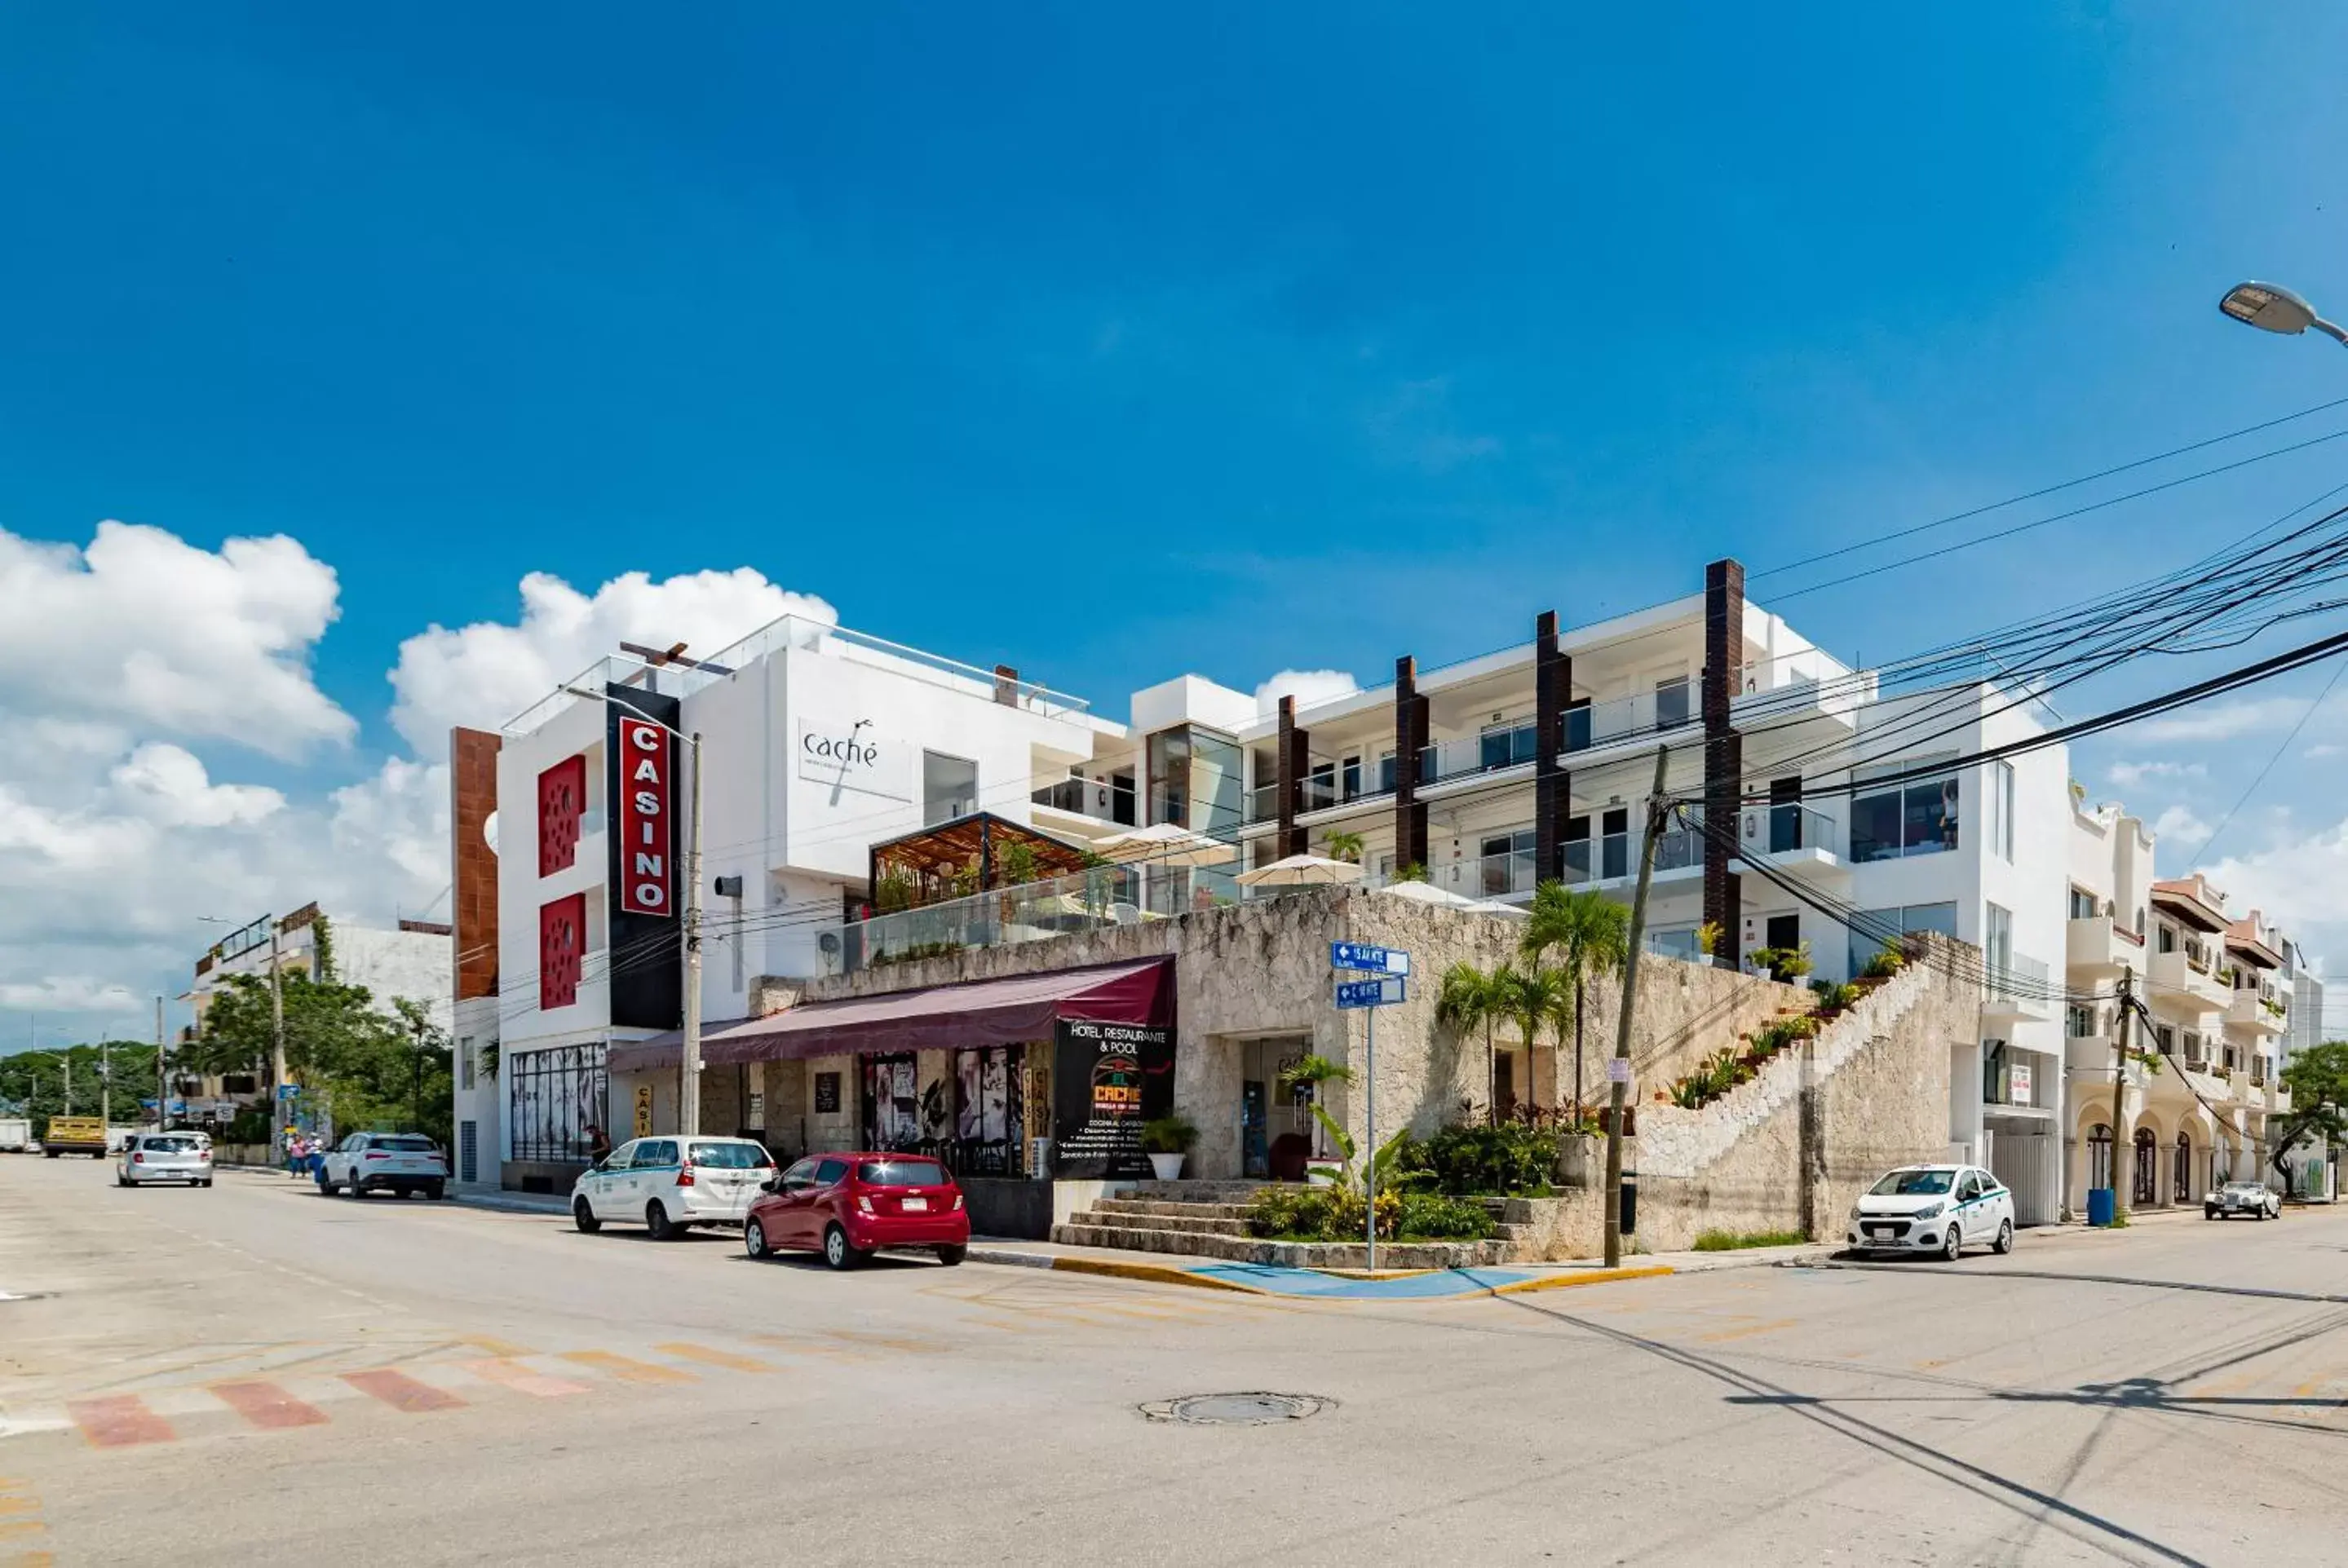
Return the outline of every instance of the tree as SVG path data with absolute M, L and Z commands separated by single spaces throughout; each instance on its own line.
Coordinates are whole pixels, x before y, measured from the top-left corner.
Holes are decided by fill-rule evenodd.
M 1361 862 L 1365 850 L 1363 836 L 1354 832 L 1338 831 L 1325 834 L 1323 846 L 1325 856 L 1332 859 L 1357 864 Z
M 1480 1027 L 1486 1039 L 1488 1061 L 1488 1124 L 1497 1121 L 1497 1052 L 1493 1040 L 1493 1024 L 1506 1013 L 1507 1000 L 1494 976 L 1462 959 L 1452 963 L 1442 978 L 1436 1008 L 1437 1021 L 1460 1033 L 1469 1033 Z
M 423 1132 L 445 1144 L 449 1137 L 451 1055 L 445 1037 L 417 1003 L 396 998 L 387 1016 L 366 988 L 312 979 L 296 969 L 281 975 L 287 1072 L 341 1128 L 402 1128 Z M 235 975 L 225 979 L 206 1013 L 203 1033 L 180 1054 L 186 1067 L 210 1072 L 261 1071 L 270 1057 L 272 1024 L 269 987 L 265 978 Z
M 2348 1137 L 2348 1041 L 2331 1040 L 2300 1051 L 2286 1063 L 2281 1073 L 2282 1085 L 2291 1091 L 2294 1103 L 2281 1132 L 2272 1137 L 2270 1163 L 2277 1173 L 2287 1173 L 2282 1156 L 2303 1138 L 2317 1134 L 2333 1143 Z
M 1558 956 L 1560 970 L 1571 989 L 1575 1061 L 1574 1091 L 1575 1119 L 1579 1122 L 1584 1102 L 1582 1058 L 1587 982 L 1594 977 L 1621 973 L 1628 955 L 1629 909 L 1593 889 L 1572 889 L 1555 880 L 1538 886 L 1520 945 L 1525 958 L 1538 965 L 1551 951 Z
M 1526 1044 L 1528 1062 L 1528 1102 L 1537 1102 L 1532 1091 L 1532 1060 L 1541 1025 L 1560 1017 L 1570 992 L 1561 970 L 1543 966 L 1522 969 L 1505 965 L 1493 975 L 1504 999 L 1501 1011 L 1519 1023 Z

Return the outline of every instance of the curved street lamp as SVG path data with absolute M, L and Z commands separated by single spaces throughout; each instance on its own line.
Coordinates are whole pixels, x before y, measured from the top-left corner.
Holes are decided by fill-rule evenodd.
M 2312 327 L 2348 345 L 2348 330 L 2322 317 L 2306 299 L 2291 291 L 2276 284 L 2248 282 L 2234 286 L 2221 300 L 2219 309 L 2231 319 L 2265 331 L 2288 335 L 2298 335 Z

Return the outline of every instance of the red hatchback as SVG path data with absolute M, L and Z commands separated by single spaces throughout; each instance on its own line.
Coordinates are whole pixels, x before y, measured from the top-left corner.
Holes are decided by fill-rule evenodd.
M 880 1248 L 930 1247 L 945 1266 L 960 1265 L 967 1252 L 971 1225 L 961 1190 L 938 1160 L 924 1156 L 871 1153 L 838 1153 L 808 1156 L 766 1184 L 763 1194 L 752 1202 L 744 1226 L 748 1256 L 763 1260 L 780 1251 L 816 1250 L 834 1270 L 858 1266 Z

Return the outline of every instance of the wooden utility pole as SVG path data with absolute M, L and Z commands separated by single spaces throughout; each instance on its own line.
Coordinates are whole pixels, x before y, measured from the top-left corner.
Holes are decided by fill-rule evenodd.
M 2116 1220 L 2126 1214 L 2125 1200 L 2131 1195 L 2129 1163 L 2133 1153 L 2133 1139 L 2125 1105 L 2125 1081 L 2131 1014 L 2133 1009 L 2133 968 L 2125 965 L 2118 984 L 2118 1017 L 2115 1036 L 2113 1148 L 2114 1213 Z
M 1604 1263 L 1611 1269 L 1620 1266 L 1623 1122 L 1629 1081 L 1632 1031 L 1639 964 L 1656 848 L 1668 803 L 1664 799 L 1668 749 L 1659 745 L 1632 910 L 1613 1063 L 1610 1069 L 1610 1104 L 1605 1160 Z
M 159 1094 L 156 1124 L 158 1131 L 169 1130 L 169 1082 L 165 1059 L 164 999 L 160 995 L 156 999 L 156 1034 L 158 1085 Z

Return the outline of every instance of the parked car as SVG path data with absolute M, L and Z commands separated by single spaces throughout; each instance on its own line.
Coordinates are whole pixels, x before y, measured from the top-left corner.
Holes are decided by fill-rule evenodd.
M 579 1176 L 571 1197 L 576 1228 L 590 1235 L 611 1222 L 644 1223 L 655 1239 L 670 1239 L 694 1225 L 739 1225 L 775 1164 L 771 1154 L 753 1139 L 670 1136 L 633 1139 Z
M 16 1117 L 0 1117 L 0 1153 L 26 1153 L 33 1146 L 30 1119 Z
M 837 1153 L 809 1156 L 766 1184 L 765 1193 L 751 1204 L 745 1225 L 746 1250 L 753 1259 L 765 1259 L 780 1251 L 816 1250 L 834 1270 L 858 1266 L 881 1248 L 927 1248 L 947 1266 L 960 1265 L 966 1255 L 972 1227 L 962 1191 L 936 1159 L 890 1153 Z
M 2206 1194 L 2203 1206 L 2206 1221 L 2244 1215 L 2261 1221 L 2280 1217 L 2281 1203 L 2279 1195 L 2262 1183 L 2255 1181 L 2227 1182 L 2218 1189 Z
M 212 1152 L 209 1136 L 199 1132 L 133 1132 L 121 1152 L 118 1166 L 118 1184 L 124 1187 L 161 1183 L 180 1183 L 210 1188 L 213 1181 Z
M 356 1200 L 370 1192 L 389 1190 L 402 1198 L 415 1192 L 435 1201 L 444 1196 L 448 1173 L 446 1162 L 434 1141 L 417 1133 L 355 1132 L 347 1135 L 336 1148 L 325 1153 L 315 1166 L 315 1180 L 322 1195 L 341 1194 Z
M 1985 1243 L 2002 1255 L 2013 1245 L 2014 1224 L 2012 1194 L 1991 1172 L 1969 1165 L 1935 1164 L 1902 1167 L 1886 1173 L 1863 1195 L 1850 1213 L 1847 1244 L 1853 1251 L 1936 1254 L 1953 1262 L 1966 1245 Z

